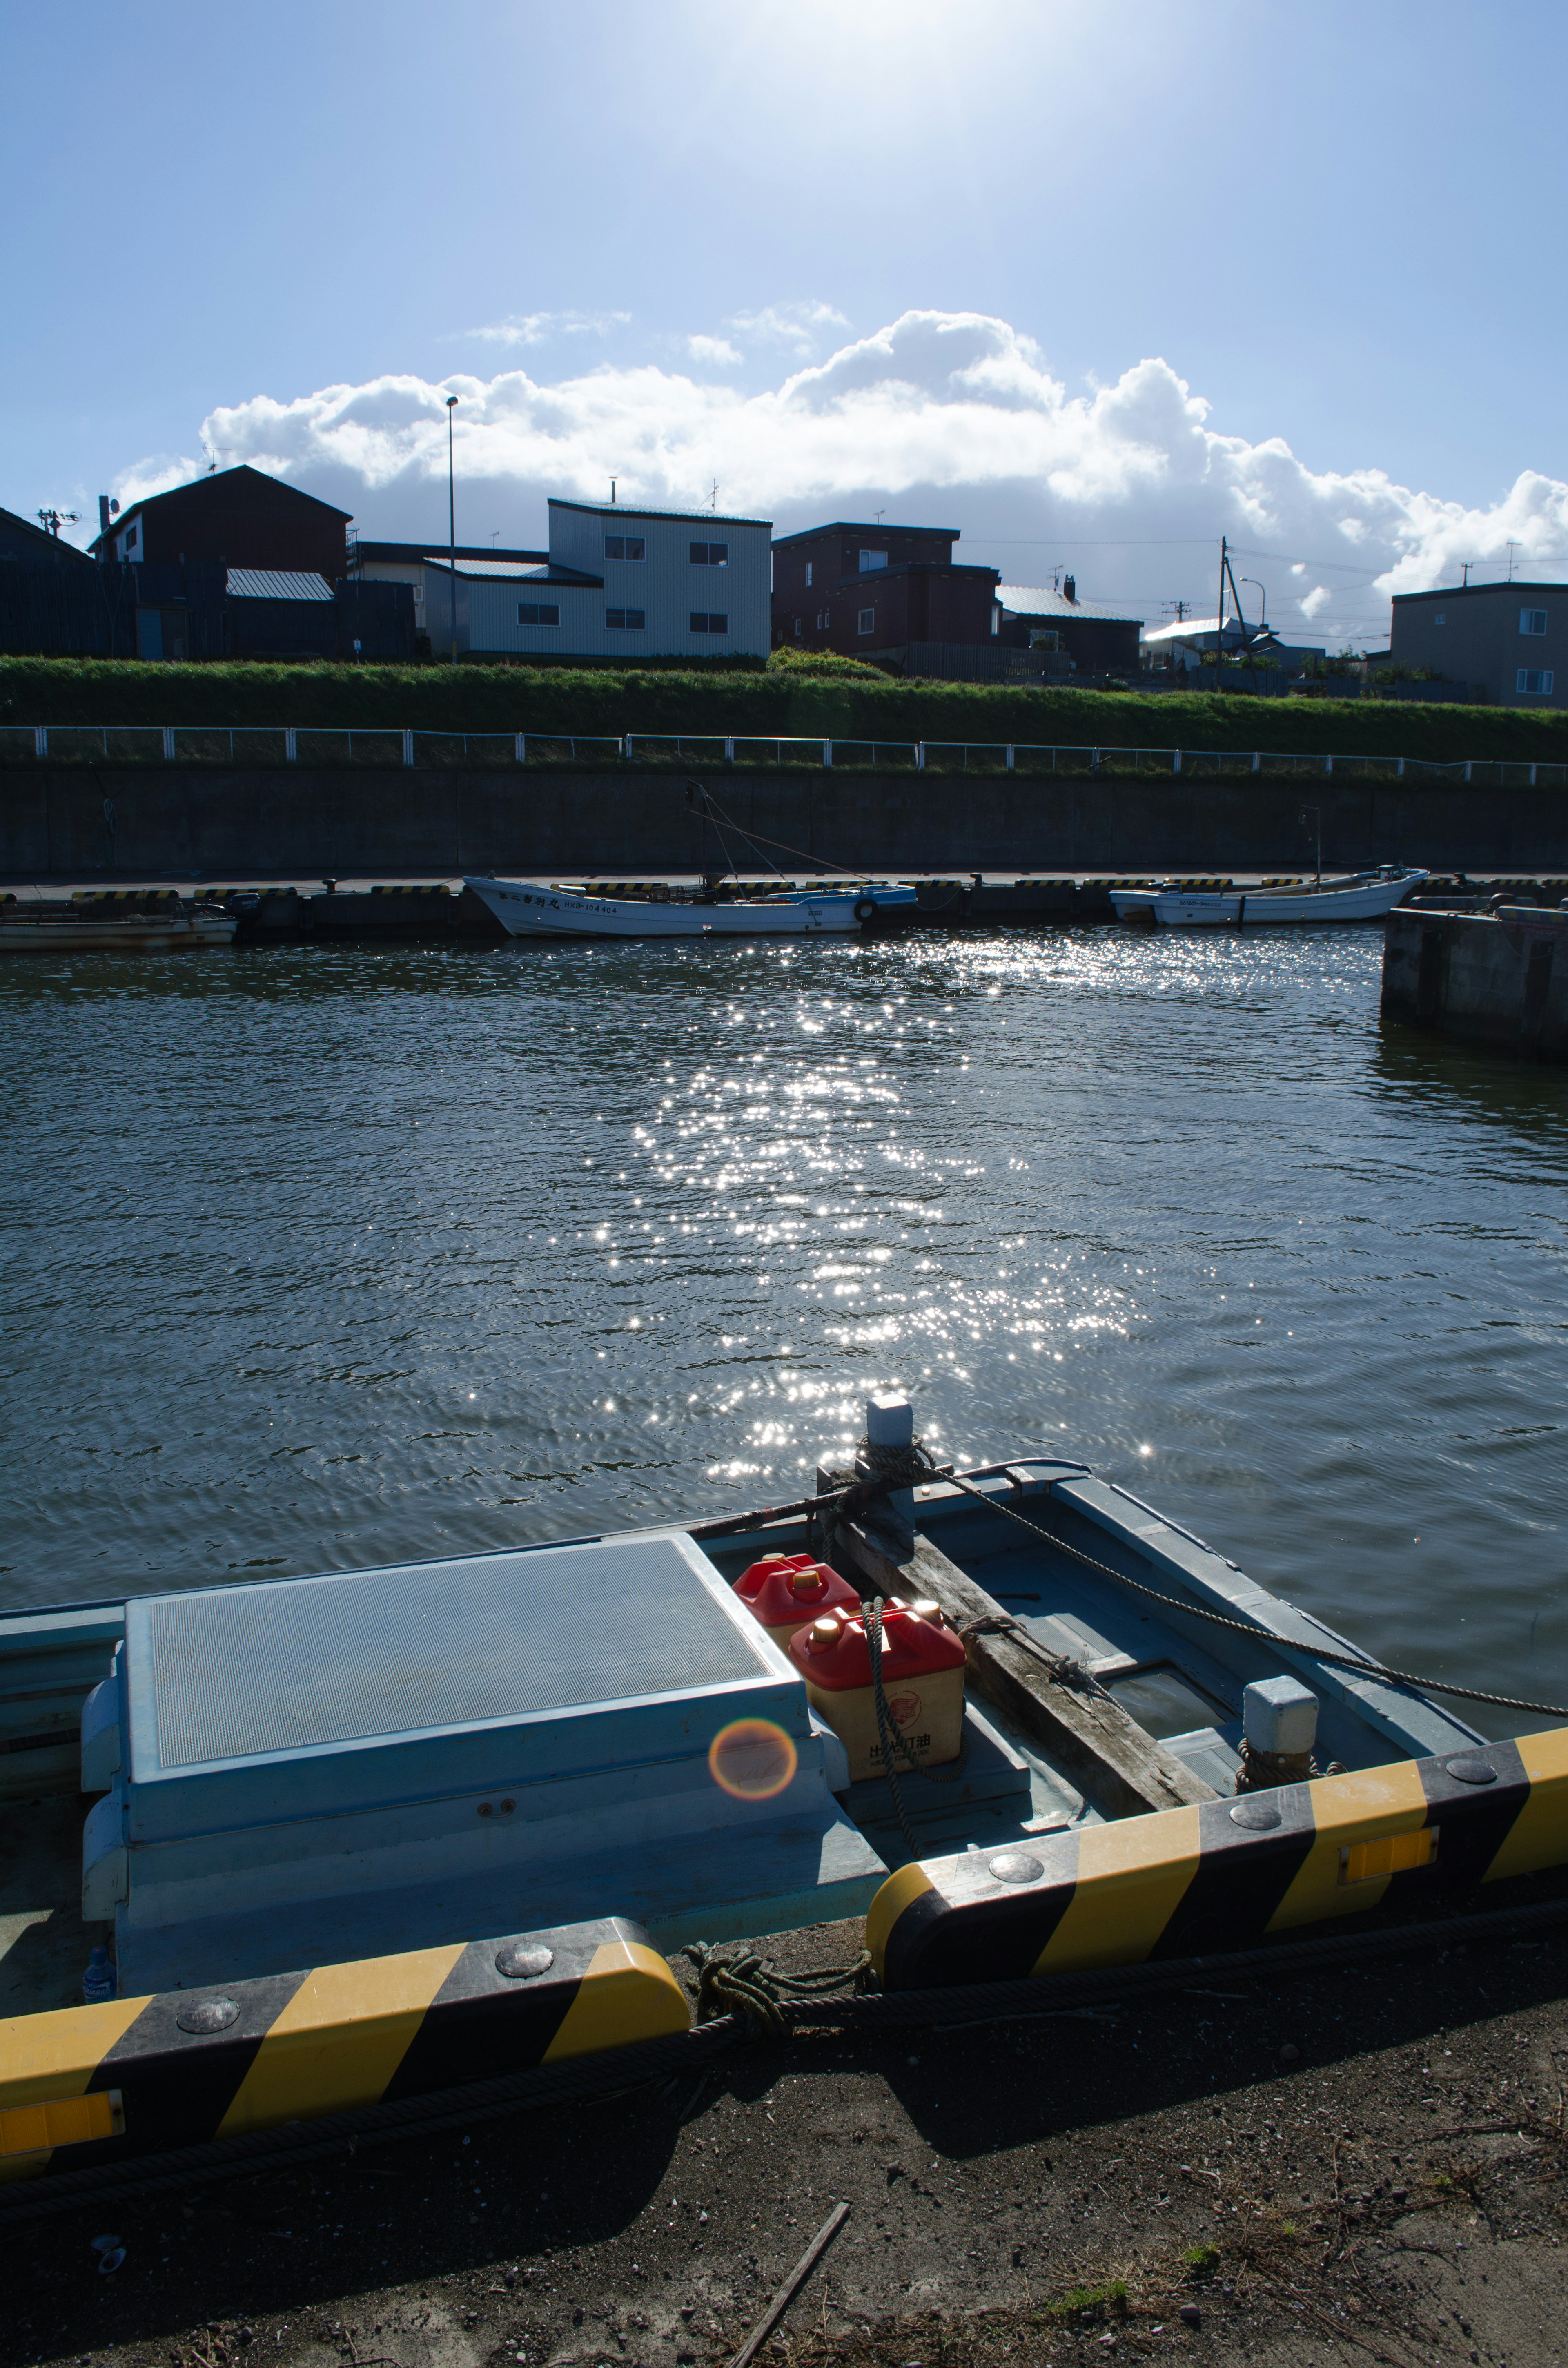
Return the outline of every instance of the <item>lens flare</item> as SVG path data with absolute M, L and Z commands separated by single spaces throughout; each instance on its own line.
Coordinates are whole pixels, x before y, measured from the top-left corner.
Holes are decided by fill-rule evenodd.
M 797 1772 L 798 1754 L 792 1738 L 780 1726 L 763 1719 L 744 1719 L 729 1725 L 714 1736 L 707 1757 L 713 1782 L 733 1797 L 748 1801 L 770 1800 L 786 1790 Z

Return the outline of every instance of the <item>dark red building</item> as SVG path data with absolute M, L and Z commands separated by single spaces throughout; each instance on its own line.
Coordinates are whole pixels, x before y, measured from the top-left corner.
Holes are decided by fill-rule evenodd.
M 774 541 L 773 643 L 901 663 L 906 672 L 947 672 L 951 663 L 940 654 L 996 644 L 1002 615 L 995 598 L 999 571 L 955 563 L 951 553 L 960 530 L 839 521 Z
M 109 530 L 109 557 L 126 563 L 216 564 L 231 567 L 320 575 L 330 586 L 347 575 L 347 529 L 351 515 L 244 463 L 135 503 L 114 520 Z

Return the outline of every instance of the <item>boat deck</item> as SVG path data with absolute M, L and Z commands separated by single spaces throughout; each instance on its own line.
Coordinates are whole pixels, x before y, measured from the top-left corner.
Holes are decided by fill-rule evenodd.
M 1324 1666 L 1318 1654 L 1356 1650 L 1325 1625 L 1261 1588 L 1220 1553 L 1081 1464 L 1034 1458 L 973 1476 L 987 1504 L 942 1481 L 915 1491 L 917 1531 L 1051 1655 L 1069 1656 L 1212 1795 L 1233 1793 L 1242 1738 L 1242 1689 L 1253 1679 L 1299 1676 L 1319 1698 L 1318 1760 L 1355 1769 L 1464 1748 L 1476 1731 L 1409 1688 Z M 0 1773 L 8 1804 L 0 1848 L 0 2016 L 77 2003 L 89 1946 L 110 1939 L 109 1926 L 85 1922 L 81 1910 L 83 1817 L 76 1736 L 85 1694 L 107 1674 L 125 1609 L 111 1603 L 0 1618 Z M 1074 1773 L 971 1688 L 963 1755 L 954 1765 L 900 1778 L 903 1807 L 921 1860 L 997 1845 L 1127 1813 L 1079 1767 Z M 592 1912 L 634 1917 L 665 1949 L 694 1937 L 720 1940 L 790 1929 L 846 1909 L 815 1905 L 810 1883 L 752 1861 L 744 1882 L 726 1861 L 734 1896 L 728 1923 L 713 1887 L 683 1899 L 683 1846 L 678 1838 L 653 1850 L 641 1844 L 583 1864 L 582 1880 L 602 1895 Z M 886 1779 L 854 1784 L 837 1795 L 838 1832 L 869 1866 L 859 1835 L 886 1870 L 911 1858 Z M 707 1557 L 731 1584 L 761 1554 L 806 1548 L 805 1522 L 788 1519 L 702 1543 Z M 316 1964 L 372 1953 L 385 1937 L 360 1930 L 360 1901 L 344 1901 L 311 1954 Z M 562 1919 L 558 1898 L 535 1899 L 531 1886 L 508 1920 L 514 1929 Z M 1198 1619 L 1184 1605 L 1241 1622 L 1244 1634 Z M 1168 1600 L 1170 1611 L 1133 1590 L 1141 1585 Z M 670 1532 L 623 1532 L 626 1543 Z M 832 1884 L 826 1845 L 818 1881 Z M 1107 1566 L 1088 1569 L 1070 1547 Z

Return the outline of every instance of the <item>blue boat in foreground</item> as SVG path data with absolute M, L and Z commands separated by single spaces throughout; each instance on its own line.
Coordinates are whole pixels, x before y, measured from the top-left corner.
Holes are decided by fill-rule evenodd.
M 0 1620 L 0 1772 L 13 1846 L 0 1907 L 0 2013 L 24 2015 L 74 2003 L 91 1946 L 109 1946 L 122 1993 L 176 1989 L 605 1918 L 632 1918 L 660 1950 L 862 1915 L 894 1869 L 956 1852 L 1028 1848 L 1044 1838 L 1237 1797 L 1237 1789 L 1474 1749 L 1477 1731 L 1421 1691 L 1384 1675 L 1318 1618 L 1277 1598 L 1184 1528 L 1078 1462 L 1041 1455 L 876 1493 L 874 1453 L 835 1481 L 861 1494 L 769 1513 L 423 1563 L 15 1612 Z M 759 1560 L 820 1552 L 824 1511 L 838 1523 L 825 1557 L 862 1595 L 901 1599 L 963 1641 L 968 1689 L 958 1755 L 939 1766 L 892 1740 L 892 1772 L 857 1773 L 802 1655 L 771 1638 L 733 1589 Z

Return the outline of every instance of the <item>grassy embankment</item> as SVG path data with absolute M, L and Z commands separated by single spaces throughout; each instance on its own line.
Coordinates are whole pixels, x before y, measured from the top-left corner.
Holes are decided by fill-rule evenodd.
M 1568 714 L 1440 704 L 1259 699 L 1247 695 L 1114 692 L 897 680 L 858 664 L 780 662 L 742 672 L 504 666 L 353 666 L 222 663 L 185 666 L 124 661 L 0 657 L 0 723 L 402 728 L 441 734 L 619 734 L 630 732 L 1027 744 L 1123 748 L 1249 751 L 1562 763 L 1568 759 Z

